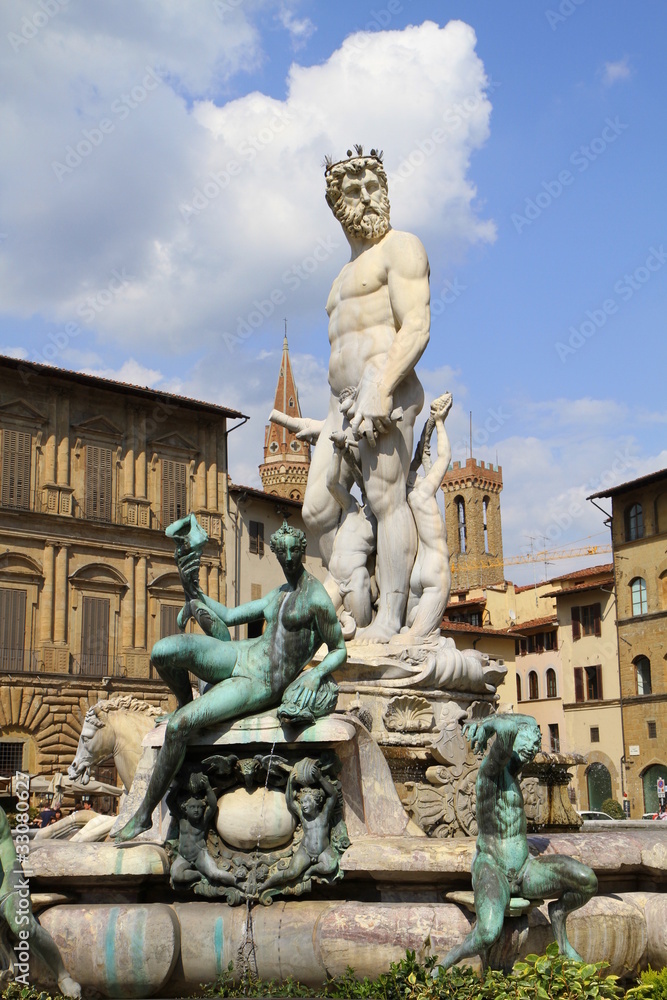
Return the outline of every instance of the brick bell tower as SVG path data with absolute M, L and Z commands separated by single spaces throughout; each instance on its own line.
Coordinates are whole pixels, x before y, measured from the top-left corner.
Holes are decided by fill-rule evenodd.
M 468 458 L 463 467 L 460 461 L 452 463 L 441 484 L 445 499 L 445 518 L 452 576 L 452 591 L 466 590 L 478 586 L 482 587 L 504 583 L 504 572 L 500 504 L 500 493 L 503 487 L 502 467 Z
M 270 423 L 265 428 L 264 460 L 259 469 L 264 491 L 270 494 L 296 500 L 303 501 L 310 464 L 310 445 L 305 441 L 298 440 L 295 434 L 275 423 Z M 292 371 L 286 334 L 284 338 L 280 371 L 275 395 L 274 408 L 293 417 L 301 417 L 298 395 Z

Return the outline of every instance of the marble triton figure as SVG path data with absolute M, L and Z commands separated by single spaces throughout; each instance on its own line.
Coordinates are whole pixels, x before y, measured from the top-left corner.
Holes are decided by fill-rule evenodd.
M 292 720 L 310 720 L 333 709 L 338 689 L 328 676 L 346 662 L 345 642 L 332 604 L 324 588 L 304 567 L 306 540 L 304 533 L 285 524 L 270 537 L 270 545 L 285 573 L 286 583 L 264 597 L 235 608 L 227 608 L 203 594 L 197 580 L 204 534 L 192 514 L 166 530 L 178 540 L 176 558 L 187 601 L 185 614 L 178 616 L 181 629 L 191 613 L 208 634 L 181 634 L 160 639 L 152 649 L 151 658 L 154 667 L 178 698 L 178 708 L 166 721 L 166 733 L 145 796 L 137 812 L 118 834 L 118 840 L 130 840 L 151 827 L 151 816 L 184 760 L 188 739 L 201 730 L 225 721 L 280 705 L 279 714 Z M 243 640 L 227 639 L 229 626 L 265 619 L 266 626 L 261 637 Z M 194 701 L 188 671 L 208 684 L 203 694 Z M 316 651 L 324 642 L 329 650 L 320 663 L 303 673 Z

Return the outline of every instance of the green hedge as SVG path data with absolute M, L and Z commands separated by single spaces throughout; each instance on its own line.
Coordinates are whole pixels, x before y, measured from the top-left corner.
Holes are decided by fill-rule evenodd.
M 431 958 L 420 964 L 413 952 L 408 952 L 405 959 L 391 965 L 390 970 L 375 979 L 357 979 L 352 969 L 348 969 L 345 975 L 329 981 L 326 986 L 317 991 L 292 979 L 266 982 L 247 975 L 239 982 L 234 981 L 233 965 L 214 985 L 205 988 L 205 997 L 235 998 L 240 997 L 312 997 L 315 992 L 335 1000 L 598 1000 L 620 1000 L 625 993 L 617 984 L 617 976 L 605 974 L 606 963 L 589 964 L 569 961 L 559 956 L 557 944 L 550 944 L 545 956 L 529 955 L 524 961 L 515 963 L 511 976 L 490 970 L 481 978 L 469 967 L 456 967 L 433 978 L 432 972 L 438 960 Z M 667 991 L 663 994 L 649 992 L 635 993 L 636 1000 L 667 1000 Z M 653 988 L 642 982 L 635 990 Z
M 657 972 L 650 969 L 643 973 L 638 984 L 624 992 L 618 985 L 616 976 L 605 974 L 606 963 L 589 964 L 569 961 L 560 957 L 556 944 L 551 944 L 544 956 L 530 955 L 515 964 L 511 976 L 490 970 L 481 978 L 469 967 L 456 967 L 433 978 L 432 971 L 436 963 L 435 957 L 419 964 L 413 952 L 408 952 L 405 959 L 391 965 L 390 970 L 373 980 L 366 978 L 359 980 L 350 968 L 345 975 L 331 980 L 318 991 L 291 978 L 283 981 L 264 981 L 248 975 L 235 983 L 232 964 L 215 984 L 202 987 L 202 996 L 224 998 L 295 997 L 310 998 L 317 993 L 333 1000 L 599 1000 L 667 1000 L 667 968 Z M 1 995 L 3 1000 L 57 1000 L 50 993 L 13 983 Z

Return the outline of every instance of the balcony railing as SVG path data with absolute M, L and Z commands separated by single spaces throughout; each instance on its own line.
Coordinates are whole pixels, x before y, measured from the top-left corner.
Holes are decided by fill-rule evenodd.
M 0 672 L 6 673 L 33 672 L 37 672 L 37 656 L 35 650 L 30 650 L 0 647 Z
M 136 526 L 136 521 L 128 516 L 128 507 L 124 504 L 112 505 L 109 510 L 100 512 L 92 512 L 75 496 L 71 496 L 72 514 L 73 518 L 104 524 L 116 524 Z M 36 490 L 20 500 L 10 499 L 0 500 L 0 510 L 16 513 L 28 512 L 35 513 L 53 513 L 49 509 L 46 499 L 41 490 Z M 148 524 L 141 526 L 156 530 L 162 530 L 171 520 L 162 521 L 166 515 L 160 510 L 157 514 L 152 508 L 148 508 Z
M 43 499 L 41 490 L 37 491 L 32 491 L 28 494 L 20 498 L 8 498 L 0 499 L 0 507 L 4 510 L 18 512 L 24 511 L 41 512 L 46 510 L 46 505 Z
M 121 676 L 121 666 L 118 660 L 105 653 L 99 654 L 95 654 L 81 653 L 78 658 L 73 658 L 73 673 L 81 675 L 101 677 L 102 676 Z
M 116 524 L 136 526 L 136 520 L 131 520 L 128 514 L 129 507 L 125 504 L 113 505 L 108 512 L 95 512 L 87 511 L 85 505 L 73 496 L 73 514 L 75 518 L 99 523 Z M 156 530 L 161 530 L 162 526 L 159 518 L 152 508 L 148 508 L 148 524 L 141 526 Z

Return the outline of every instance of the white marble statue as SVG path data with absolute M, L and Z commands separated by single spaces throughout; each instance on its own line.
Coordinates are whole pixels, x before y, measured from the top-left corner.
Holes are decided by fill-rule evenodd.
M 358 628 L 365 628 L 372 621 L 373 601 L 377 595 L 373 591 L 370 562 L 376 550 L 376 520 L 363 494 L 363 483 L 358 483 L 362 493 L 362 503 L 344 485 L 344 468 L 352 469 L 356 479 L 357 464 L 352 453 L 351 443 L 343 430 L 332 434 L 334 449 L 333 460 L 327 472 L 327 488 L 341 509 L 339 525 L 335 534 L 329 565 L 329 576 L 325 585 L 339 614 L 343 634 L 346 640 L 353 638 Z
M 445 523 L 436 499 L 436 494 L 451 460 L 451 448 L 445 426 L 445 420 L 452 406 L 452 395 L 446 392 L 431 404 L 429 417 L 424 427 L 409 473 L 407 499 L 415 520 L 418 536 L 418 550 L 411 574 L 406 623 L 401 639 L 419 640 L 438 632 L 449 597 L 451 580 Z M 437 458 L 432 462 L 430 443 L 434 428 L 437 436 Z M 425 476 L 418 475 L 420 466 L 424 468 Z
M 365 499 L 377 523 L 376 573 L 379 586 L 378 610 L 371 624 L 356 635 L 364 642 L 385 643 L 399 632 L 404 622 L 411 572 L 417 551 L 417 532 L 405 491 L 412 454 L 414 422 L 423 405 L 423 390 L 414 369 L 428 342 L 430 325 L 428 260 L 422 244 L 415 235 L 390 229 L 386 175 L 378 152 L 365 156 L 359 146 L 339 163 L 326 163 L 327 202 L 342 226 L 351 248 L 351 258 L 333 283 L 327 304 L 331 349 L 329 369 L 330 398 L 328 414 L 313 453 L 303 509 L 305 524 L 318 536 L 323 560 L 329 567 L 341 508 L 327 486 L 327 473 L 335 459 L 332 435 L 350 429 L 358 444 Z M 353 479 L 349 472 L 342 486 L 350 489 Z M 338 397 L 350 389 L 342 404 Z

